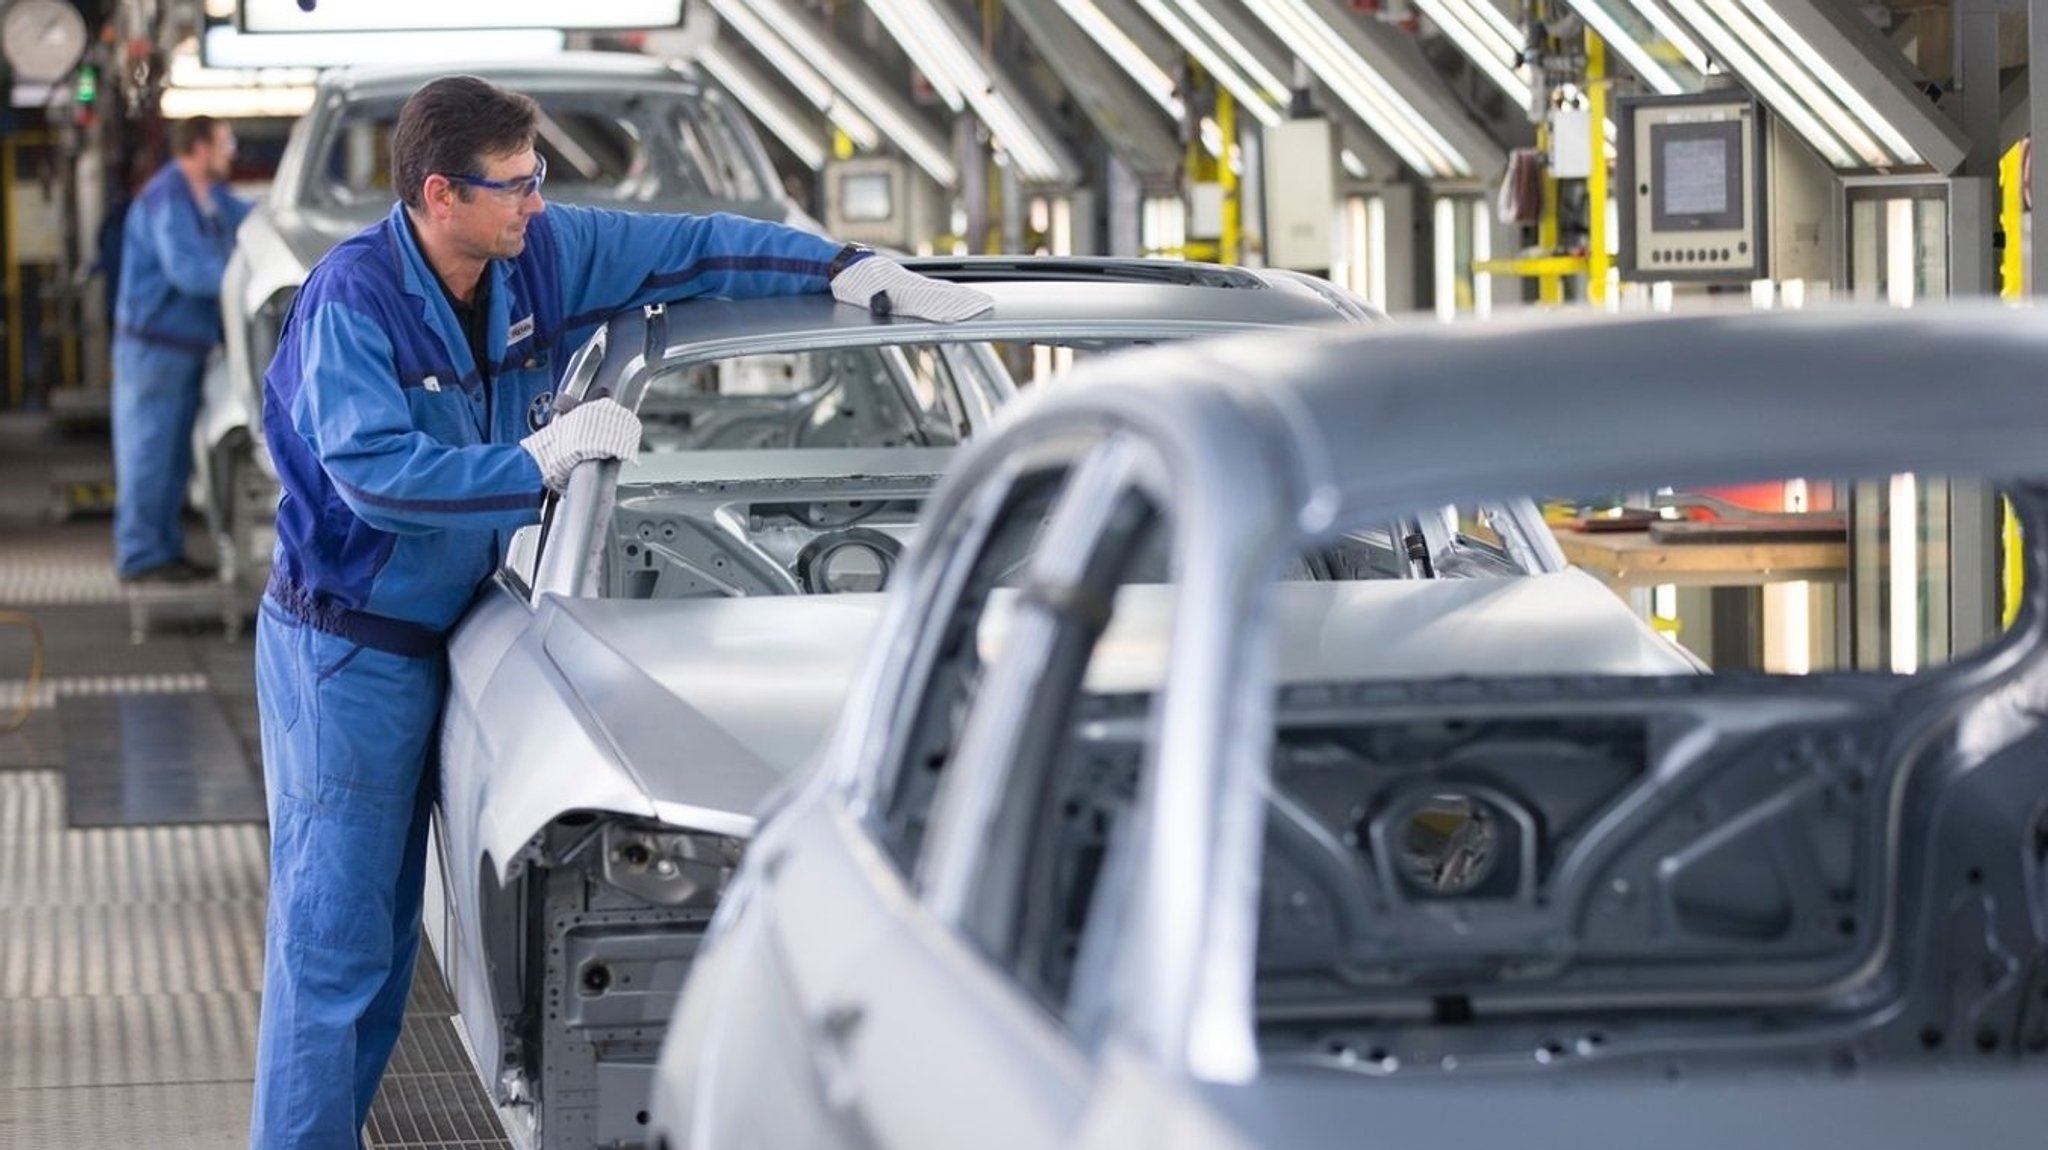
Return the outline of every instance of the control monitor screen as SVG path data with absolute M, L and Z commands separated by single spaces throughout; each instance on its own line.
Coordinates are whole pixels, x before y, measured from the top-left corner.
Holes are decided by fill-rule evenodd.
M 1739 229 L 1744 226 L 1743 186 L 1746 168 L 1741 122 L 1730 120 L 1655 124 L 1650 127 L 1652 162 L 1652 228 L 1656 231 L 1718 231 Z
M 842 220 L 854 222 L 877 222 L 889 220 L 893 213 L 891 172 L 844 172 L 838 176 L 839 214 Z

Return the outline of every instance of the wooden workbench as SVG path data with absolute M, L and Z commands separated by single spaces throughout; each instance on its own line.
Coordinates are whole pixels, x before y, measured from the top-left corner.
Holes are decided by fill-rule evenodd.
M 1838 582 L 1847 579 L 1847 542 L 1659 543 L 1644 532 L 1587 533 L 1559 527 L 1552 531 L 1568 560 L 1616 587 L 1638 587 L 1668 584 L 1691 586 L 1751 586 L 1794 581 Z

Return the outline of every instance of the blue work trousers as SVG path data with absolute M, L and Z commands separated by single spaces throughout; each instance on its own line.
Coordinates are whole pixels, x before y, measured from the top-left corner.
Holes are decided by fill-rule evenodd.
M 122 577 L 133 576 L 184 558 L 183 510 L 192 469 L 193 428 L 201 397 L 205 354 L 121 335 L 113 343 L 112 423 L 116 486 L 115 527 L 116 570 Z
M 257 625 L 256 668 L 271 840 L 270 886 L 251 1140 L 254 1150 L 354 1150 L 400 1031 L 418 945 L 428 822 L 439 779 L 429 765 L 446 679 L 445 655 L 407 657 L 361 646 L 298 622 L 266 597 Z

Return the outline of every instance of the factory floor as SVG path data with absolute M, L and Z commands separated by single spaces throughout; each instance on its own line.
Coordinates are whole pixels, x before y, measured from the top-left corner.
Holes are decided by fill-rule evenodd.
M 106 503 L 112 456 L 103 423 L 0 412 L 0 1150 L 147 1146 L 154 1150 L 246 1145 L 261 976 L 267 849 L 250 631 L 254 597 L 210 588 L 152 592 L 139 602 L 115 580 Z M 508 1146 L 457 1036 L 452 1000 L 423 956 L 399 1047 L 365 1133 L 367 1147 L 403 1150 Z M 204 531 L 194 522 L 187 530 L 201 560 Z M 38 633 L 42 650 L 39 674 L 31 667 Z

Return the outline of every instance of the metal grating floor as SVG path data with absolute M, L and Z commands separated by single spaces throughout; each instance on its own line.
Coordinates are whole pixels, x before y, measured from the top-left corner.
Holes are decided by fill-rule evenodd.
M 226 641 L 218 614 L 168 620 L 135 645 L 126 600 L 112 574 L 109 524 L 104 519 L 52 524 L 43 519 L 49 475 L 56 467 L 105 461 L 106 441 L 64 440 L 28 417 L 0 414 L 0 609 L 27 612 L 46 638 L 45 675 L 33 691 L 26 680 L 27 648 L 17 627 L 0 634 L 0 725 L 26 700 L 32 709 L 21 729 L 0 733 L 0 1150 L 92 1150 L 112 1146 L 147 1146 L 154 1150 L 215 1150 L 246 1145 L 260 987 L 268 838 L 261 824 L 136 825 L 72 829 L 66 826 L 66 730 L 57 718 L 61 700 L 212 695 L 247 765 L 259 761 L 251 643 Z M 365 1133 L 371 1150 L 492 1150 L 508 1146 L 456 1033 L 452 1001 L 429 957 L 423 954 L 398 1049 Z M 224 763 L 181 763 L 157 749 L 163 774 L 218 772 Z M 214 740 L 209 756 L 230 758 L 232 749 Z

